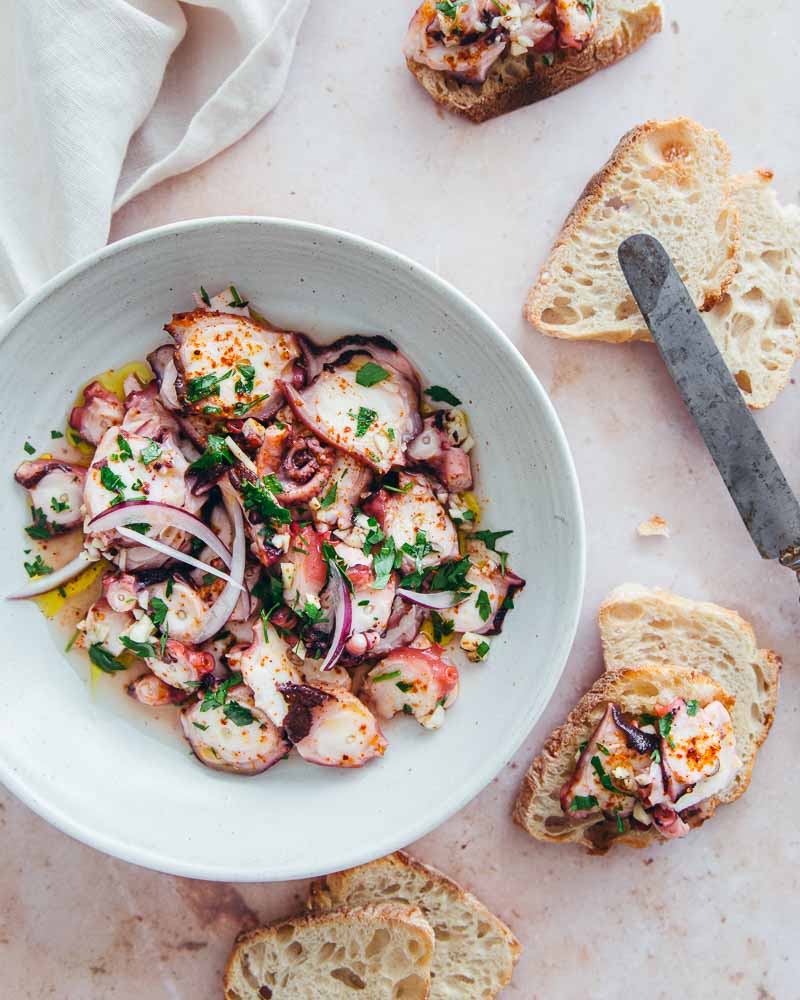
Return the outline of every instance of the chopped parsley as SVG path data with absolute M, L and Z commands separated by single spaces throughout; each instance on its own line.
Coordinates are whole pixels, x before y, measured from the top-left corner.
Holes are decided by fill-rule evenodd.
M 471 565 L 468 555 L 458 560 L 444 563 L 435 570 L 431 582 L 431 590 L 435 591 L 444 590 L 453 590 L 457 592 L 469 591 L 474 587 L 465 579 Z
M 478 646 L 476 651 L 478 655 L 481 659 L 485 659 L 488 654 L 490 650 L 490 646 L 488 642 L 484 640 L 480 642 Z
M 50 504 L 51 508 L 55 513 L 68 511 L 71 509 L 69 503 L 52 496 Z
M 139 459 L 144 465 L 148 465 L 156 461 L 162 454 L 162 450 L 159 444 L 151 439 L 149 439 L 149 443 L 140 453 Z
M 226 704 L 228 690 L 242 682 L 242 674 L 238 672 L 232 674 L 213 689 L 207 689 L 200 707 L 200 711 L 204 712 L 222 707 Z
M 613 784 L 610 777 L 606 772 L 599 757 L 594 755 L 591 759 L 591 763 L 595 771 L 602 786 L 607 790 L 618 795 L 627 795 L 627 792 L 617 789 Z
M 202 731 L 206 731 L 209 727 L 208 725 L 194 721 L 193 720 L 192 725 Z
M 303 609 L 298 612 L 307 623 L 313 625 L 326 621 L 324 609 L 319 605 L 307 600 L 304 603 Z
M 52 439 L 60 439 L 64 437 L 63 433 L 57 430 L 51 430 L 50 435 Z
M 433 402 L 443 402 L 453 406 L 457 406 L 461 405 L 461 400 L 457 398 L 454 394 L 444 387 L 434 385 L 425 389 L 424 392 Z
M 687 713 L 689 716 L 693 716 L 697 713 L 699 706 L 698 700 L 692 700 L 686 702 Z
M 201 284 L 200 289 L 200 295 L 201 299 L 206 306 L 211 306 L 211 301 L 209 296 L 205 288 Z
M 206 448 L 202 455 L 189 466 L 191 471 L 200 471 L 226 464 L 230 465 L 234 464 L 234 458 L 225 438 L 214 434 L 209 434 Z
M 487 591 L 481 590 L 478 595 L 476 603 L 476 607 L 481 618 L 484 622 L 488 620 L 491 614 L 491 604 Z
M 442 639 L 454 633 L 455 623 L 452 619 L 444 619 L 436 610 L 431 610 L 431 622 L 434 636 L 434 640 L 437 644 L 441 643 Z M 486 647 L 488 651 L 488 644 L 483 643 Z
M 234 383 L 234 389 L 237 394 L 244 395 L 249 395 L 253 390 L 255 378 L 255 369 L 249 362 L 245 362 L 235 365 L 241 377 Z
M 153 597 L 150 602 L 150 617 L 156 627 L 160 627 L 166 620 L 168 612 L 168 606 L 165 601 L 158 597 Z M 167 589 L 171 594 L 170 585 L 173 582 L 171 577 L 167 584 Z
M 156 658 L 156 651 L 153 645 L 148 642 L 141 642 L 134 640 L 127 636 L 122 635 L 119 640 L 126 648 L 130 650 L 136 655 L 142 658 Z
M 170 576 L 167 580 L 165 591 L 165 596 L 169 599 L 172 595 L 174 587 L 174 577 Z M 155 606 L 155 598 L 154 600 L 151 605 Z
M 233 299 L 228 303 L 230 307 L 243 308 L 248 306 L 250 300 L 242 300 L 235 286 L 231 285 L 230 290 Z
M 369 517 L 367 522 L 369 530 L 366 536 L 363 548 L 364 554 L 369 554 L 373 546 L 384 541 L 385 536 L 377 521 L 374 517 Z
M 555 60 L 555 55 L 551 52 L 545 52 L 542 56 L 542 60 L 545 66 L 550 67 L 554 64 Z
M 128 441 L 121 433 L 117 437 L 117 443 L 120 458 L 123 458 L 131 460 L 133 459 L 133 454 Z
M 402 557 L 396 550 L 394 539 L 390 537 L 385 539 L 379 550 L 373 554 L 373 570 L 375 578 L 371 585 L 372 589 L 381 590 L 386 587 L 393 571 L 399 564 Z
M 403 713 L 409 715 L 413 715 L 413 708 L 407 703 L 403 705 Z
M 421 586 L 424 574 L 423 561 L 427 555 L 434 551 L 434 547 L 428 540 L 425 531 L 418 530 L 413 545 L 407 542 L 402 545 L 402 551 L 414 560 L 415 570 L 401 580 L 401 586 L 417 589 Z
M 89 651 L 89 656 L 92 663 L 106 673 L 113 673 L 125 670 L 126 666 L 122 663 L 100 644 L 96 643 L 90 646 Z
M 270 492 L 276 495 L 284 492 L 283 487 L 277 477 L 274 473 L 269 473 L 263 477 L 263 481 Z
M 407 494 L 413 487 L 413 482 L 408 482 L 402 487 L 394 486 L 388 483 L 383 484 L 382 488 L 388 491 L 401 494 Z
M 377 412 L 369 408 L 361 406 L 355 416 L 356 422 L 356 426 L 355 437 L 363 437 L 378 416 Z
M 36 453 L 36 448 L 27 441 L 24 444 L 24 449 L 27 454 L 32 455 Z
M 608 756 L 610 752 L 606 746 L 598 741 L 597 744 L 598 749 L 605 755 Z
M 401 670 L 396 670 L 390 672 L 381 674 L 371 678 L 372 682 L 375 683 L 382 682 L 394 679 L 401 676 Z
M 674 741 L 671 736 L 671 730 L 673 719 L 673 714 L 670 712 L 658 719 L 658 731 L 662 738 L 666 740 L 671 748 L 675 746 Z
M 396 681 L 396 687 L 403 693 L 407 693 L 414 690 L 414 684 L 409 682 L 401 681 Z
M 337 491 L 338 483 L 334 482 L 333 484 L 320 502 L 320 509 L 327 509 L 337 500 Z
M 651 760 L 656 763 L 661 763 L 661 755 L 658 747 L 651 752 L 650 757 Z
M 211 373 L 190 379 L 186 385 L 186 397 L 188 402 L 196 402 L 213 395 L 217 394 L 219 385 L 225 380 L 233 375 L 233 370 L 231 369 L 219 377 Z
M 35 539 L 47 539 L 51 537 L 51 533 L 46 516 L 41 508 L 31 507 L 32 524 L 25 528 L 26 533 L 31 537 Z
M 269 482 L 266 478 L 254 483 L 248 480 L 242 480 L 241 489 L 245 510 L 256 510 L 264 519 L 282 524 L 289 524 L 291 520 L 291 512 L 276 501 Z
M 24 562 L 24 567 L 29 577 L 39 577 L 51 574 L 53 572 L 53 568 L 44 562 L 41 555 L 37 555 L 33 562 Z
M 595 7 L 595 0 L 580 0 L 581 4 L 586 12 L 587 17 L 591 18 L 593 15 Z
M 100 471 L 100 480 L 104 488 L 113 493 L 121 495 L 124 489 L 124 483 L 120 476 L 113 472 L 109 465 L 103 465 Z
M 364 364 L 358 371 L 356 375 L 356 383 L 364 387 L 371 387 L 390 377 L 390 373 L 380 365 L 371 361 Z
M 455 20 L 457 16 L 460 3 L 464 0 L 441 0 L 435 4 L 436 10 L 442 13 L 450 20 Z
M 204 413 L 213 415 L 222 413 L 222 409 L 220 406 L 212 405 L 206 405 L 203 409 Z
M 615 817 L 616 821 L 617 829 L 619 833 L 624 833 L 625 829 L 623 818 L 620 814 L 619 810 L 615 810 Z
M 234 700 L 225 703 L 223 707 L 223 713 L 225 718 L 240 727 L 248 725 L 255 721 L 255 717 L 249 709 Z
M 495 552 L 500 556 L 501 570 L 502 574 L 505 575 L 509 553 L 505 551 L 501 551 L 496 548 L 496 544 L 499 539 L 514 532 L 510 529 L 504 531 L 494 532 L 486 530 L 477 531 L 473 533 L 472 537 L 476 538 L 483 542 L 490 550 Z
M 592 795 L 587 796 L 575 795 L 570 806 L 570 811 L 589 811 L 600 806 L 596 797 Z

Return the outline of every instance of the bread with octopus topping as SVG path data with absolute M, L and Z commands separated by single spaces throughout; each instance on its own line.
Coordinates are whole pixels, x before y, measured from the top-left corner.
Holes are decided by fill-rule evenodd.
M 509 928 L 475 897 L 435 868 L 420 863 L 403 852 L 396 852 L 373 862 L 345 871 L 333 874 L 311 884 L 308 906 L 315 912 L 382 902 L 418 907 L 434 929 L 436 939 L 431 974 L 430 1000 L 456 1000 L 476 997 L 491 1000 L 510 982 L 514 966 L 521 954 L 521 946 Z
M 580 82 L 599 70 L 613 65 L 637 49 L 652 35 L 660 31 L 663 25 L 663 12 L 660 0 L 597 0 L 598 10 L 597 25 L 591 40 L 582 50 L 562 49 L 555 52 L 552 63 L 540 54 L 531 53 L 515 56 L 506 51 L 491 68 L 486 80 L 480 85 L 463 82 L 411 59 L 407 59 L 408 68 L 431 97 L 448 110 L 466 117 L 475 122 L 481 122 L 554 95 Z
M 635 716 L 652 712 L 657 703 L 667 705 L 674 699 L 696 700 L 702 709 L 714 701 L 720 701 L 731 713 L 735 700 L 721 685 L 705 674 L 672 664 L 643 664 L 626 668 L 609 670 L 598 679 L 569 715 L 565 723 L 552 734 L 526 774 L 513 814 L 514 820 L 534 838 L 555 843 L 574 843 L 584 846 L 591 854 L 602 854 L 617 843 L 640 848 L 662 838 L 652 825 L 644 829 L 627 829 L 620 833 L 614 820 L 590 816 L 584 819 L 574 819 L 562 811 L 560 791 L 574 773 L 582 743 L 590 740 L 609 703 L 615 703 L 624 714 Z M 683 812 L 682 817 L 691 828 L 698 827 L 711 816 L 722 801 L 730 801 L 729 791 L 721 796 L 713 796 Z M 734 721 L 738 752 L 747 767 L 745 734 L 740 734 Z M 740 735 L 745 745 L 739 748 Z
M 286 920 L 240 935 L 227 964 L 224 977 L 224 1000 L 345 1000 L 354 996 L 367 1000 L 386 1000 L 393 997 L 409 1000 L 428 1000 L 430 985 L 430 972 L 434 946 L 434 932 L 418 909 L 393 903 L 327 913 L 311 914 Z
M 741 795 L 749 783 L 755 757 L 771 727 L 777 702 L 781 659 L 774 651 L 758 648 L 752 625 L 734 611 L 709 602 L 691 600 L 666 591 L 627 582 L 613 590 L 600 607 L 598 618 L 606 668 L 614 670 L 636 662 L 675 663 L 710 676 L 736 699 L 732 714 L 738 751 L 744 765 L 721 800 L 731 801 Z

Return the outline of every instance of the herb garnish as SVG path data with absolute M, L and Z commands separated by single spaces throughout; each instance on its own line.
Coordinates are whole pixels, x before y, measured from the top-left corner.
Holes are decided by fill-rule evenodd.
M 487 621 L 491 614 L 491 604 L 488 593 L 482 589 L 477 596 L 476 606 L 480 616 L 483 621 Z
M 231 285 L 230 287 L 230 291 L 233 297 L 231 301 L 228 303 L 230 307 L 243 308 L 249 305 L 249 300 L 242 300 L 235 286 Z
M 613 784 L 610 777 L 605 771 L 602 762 L 598 756 L 591 757 L 591 763 L 595 771 L 602 786 L 607 790 L 618 795 L 624 795 L 631 794 L 617 788 Z
M 245 510 L 257 510 L 265 520 L 273 521 L 282 524 L 289 524 L 291 520 L 291 512 L 276 501 L 271 487 L 275 484 L 267 477 L 255 483 L 248 480 L 242 480 L 241 489 Z
M 689 716 L 693 716 L 698 712 L 699 704 L 697 700 L 692 699 L 686 703 L 687 713 Z
M 400 681 L 396 681 L 396 687 L 403 693 L 407 693 L 414 690 L 414 683 L 410 682 Z
M 380 365 L 370 361 L 364 364 L 358 371 L 356 375 L 356 383 L 364 387 L 371 387 L 390 377 L 390 373 Z
M 52 439 L 60 439 L 64 437 L 63 433 L 57 430 L 51 430 L 50 435 Z
M 148 642 L 141 642 L 134 640 L 127 636 L 122 635 L 119 640 L 126 648 L 130 650 L 136 655 L 142 658 L 156 658 L 156 652 L 154 646 Z
M 592 795 L 587 796 L 575 795 L 570 806 L 570 811 L 588 811 L 599 806 L 599 803 L 596 797 Z
M 226 464 L 230 465 L 234 464 L 234 458 L 225 438 L 218 435 L 209 434 L 206 448 L 203 454 L 188 467 L 193 471 L 199 471 Z
M 436 610 L 431 610 L 430 614 L 435 643 L 440 644 L 442 639 L 450 635 L 454 632 L 455 624 L 454 620 L 448 619 L 444 619 Z M 488 649 L 488 644 L 484 643 Z
M 434 385 L 425 389 L 424 392 L 433 402 L 444 402 L 452 406 L 457 406 L 461 405 L 461 400 L 457 398 L 454 394 L 444 387 Z
M 241 683 L 242 681 L 242 674 L 238 672 L 232 674 L 225 680 L 218 684 L 216 688 L 212 689 L 207 689 L 200 707 L 200 711 L 204 712 L 225 706 L 229 689 Z
M 354 592 L 353 585 L 347 573 L 348 567 L 344 560 L 336 551 L 333 545 L 328 542 L 322 542 L 322 556 L 329 565 L 332 563 L 336 565 L 340 572 L 345 582 L 350 593 Z
M 225 703 L 223 707 L 223 713 L 224 717 L 241 728 L 254 722 L 255 718 L 250 710 L 235 700 L 232 700 Z
M 488 642 L 484 640 L 485 641 L 480 642 L 478 646 L 476 651 L 480 658 L 483 659 L 486 657 L 490 649 L 490 646 Z
M 264 394 L 256 397 L 249 402 L 240 402 L 235 404 L 233 410 L 234 416 L 239 417 L 246 415 L 250 410 L 269 397 L 269 393 Z
M 120 476 L 113 472 L 109 465 L 103 465 L 100 471 L 100 480 L 104 488 L 113 493 L 120 495 L 124 489 L 124 483 Z
M 208 397 L 217 394 L 219 384 L 234 374 L 231 368 L 221 376 L 217 376 L 211 373 L 195 377 L 189 380 L 186 385 L 186 397 L 189 402 L 196 402 Z
M 90 646 L 89 651 L 89 656 L 92 663 L 106 673 L 113 673 L 127 669 L 125 665 L 122 663 L 100 644 L 96 643 Z
M 26 453 L 32 455 L 36 453 L 36 448 L 28 442 L 26 441 L 23 446 Z
M 673 714 L 670 712 L 658 719 L 658 731 L 662 738 L 666 740 L 671 748 L 674 748 L 675 744 L 673 739 L 671 736 L 671 730 L 673 719 Z
M 200 289 L 200 293 L 201 299 L 205 305 L 210 307 L 211 301 L 209 296 L 205 288 L 201 284 Z
M 396 670 L 390 672 L 381 674 L 370 679 L 375 683 L 391 680 L 401 676 L 401 670 Z
M 371 585 L 372 589 L 381 590 L 386 587 L 393 571 L 399 564 L 402 557 L 396 550 L 394 539 L 390 537 L 385 539 L 379 550 L 373 554 L 373 570 L 375 578 Z
M 588 17 L 591 18 L 593 15 L 595 7 L 595 0 L 580 0 L 581 4 L 583 7 Z
M 255 369 L 248 361 L 235 365 L 241 377 L 234 383 L 234 389 L 237 394 L 245 395 L 249 395 L 253 390 L 255 378 Z
M 162 450 L 159 444 L 151 439 L 149 439 L 149 444 L 141 450 L 139 458 L 143 464 L 148 465 L 156 461 L 162 454 Z
M 32 563 L 24 562 L 24 567 L 29 577 L 38 577 L 48 575 L 53 572 L 53 568 L 44 562 L 41 555 L 37 555 Z
M 206 731 L 209 727 L 208 725 L 194 721 L 193 720 L 192 725 L 202 731 Z
M 444 563 L 436 569 L 431 580 L 431 590 L 435 591 L 442 590 L 453 590 L 457 592 L 471 591 L 474 587 L 466 579 L 466 575 L 471 566 L 470 557 L 466 556 L 458 560 Z
M 133 460 L 133 454 L 128 441 L 121 433 L 117 437 L 117 443 L 120 458 Z
M 54 512 L 62 512 L 71 510 L 69 503 L 52 496 L 50 504 L 51 508 Z
M 51 531 L 46 516 L 41 508 L 31 507 L 32 524 L 25 528 L 26 533 L 31 537 L 35 539 L 47 539 L 51 537 Z
M 415 571 L 405 576 L 401 581 L 401 586 L 417 590 L 422 584 L 424 573 L 423 561 L 427 555 L 434 551 L 434 547 L 428 540 L 425 531 L 418 530 L 413 545 L 407 542 L 402 545 L 402 551 L 414 560 Z
M 347 414 L 355 417 L 356 421 L 356 426 L 355 437 L 363 437 L 378 416 L 377 412 L 369 408 L 360 406 L 357 415 Z
M 168 606 L 165 601 L 158 597 L 153 597 L 150 601 L 150 617 L 156 627 L 161 627 L 167 618 L 168 610 Z M 167 589 L 169 592 L 172 578 L 168 582 Z
M 336 500 L 338 483 L 334 482 L 333 484 L 320 502 L 320 509 L 328 509 Z

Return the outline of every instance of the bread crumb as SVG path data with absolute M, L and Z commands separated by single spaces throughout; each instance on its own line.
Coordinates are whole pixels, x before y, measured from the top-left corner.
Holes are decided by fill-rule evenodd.
M 654 536 L 670 537 L 670 528 L 668 522 L 663 518 L 657 515 L 653 515 L 650 519 L 639 524 L 637 531 L 639 535 L 643 537 Z

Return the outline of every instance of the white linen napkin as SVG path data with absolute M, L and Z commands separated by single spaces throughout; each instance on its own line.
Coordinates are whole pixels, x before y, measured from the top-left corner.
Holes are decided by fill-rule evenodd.
M 238 140 L 277 104 L 285 85 L 299 28 L 311 0 L 91 0 L 0 0 L 0 307 L 0 317 L 48 278 L 106 242 L 113 212 L 153 184 L 198 165 Z

